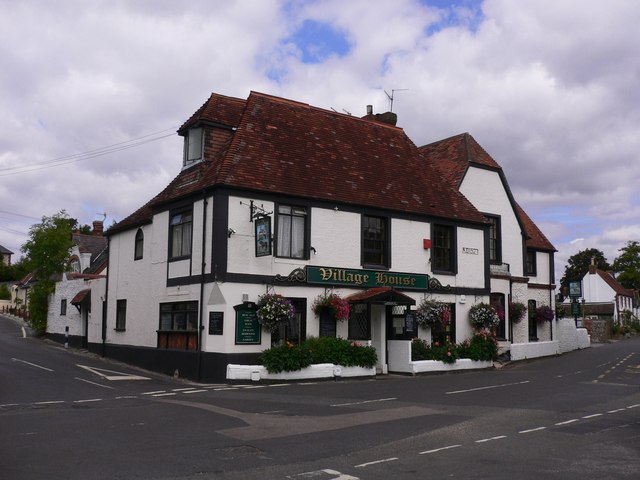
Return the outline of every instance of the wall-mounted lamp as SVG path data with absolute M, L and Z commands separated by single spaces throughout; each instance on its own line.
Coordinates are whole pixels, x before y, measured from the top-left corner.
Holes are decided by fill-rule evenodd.
M 227 234 L 228 234 L 228 238 L 230 238 L 233 234 L 237 233 L 231 228 L 229 228 Z
M 312 251 L 315 256 L 317 253 L 316 249 L 312 246 L 310 248 L 311 253 Z

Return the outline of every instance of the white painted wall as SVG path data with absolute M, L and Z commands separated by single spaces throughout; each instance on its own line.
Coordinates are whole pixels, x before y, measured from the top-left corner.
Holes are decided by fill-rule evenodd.
M 502 262 L 510 264 L 510 271 L 512 275 L 523 276 L 522 235 L 516 215 L 510 203 L 505 189 L 498 173 L 491 171 L 470 166 L 460 187 L 461 193 L 467 197 L 476 208 L 482 212 L 500 216 L 501 220 L 502 242 Z

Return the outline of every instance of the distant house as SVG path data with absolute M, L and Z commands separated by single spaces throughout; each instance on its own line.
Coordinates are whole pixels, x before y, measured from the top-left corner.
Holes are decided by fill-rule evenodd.
M 610 272 L 603 271 L 592 264 L 582 280 L 585 318 L 594 319 L 610 319 L 617 323 L 621 323 L 622 319 L 622 313 L 628 311 L 637 317 L 640 313 L 638 306 L 638 292 L 624 287 L 620 284 Z
M 101 297 L 104 288 L 108 257 L 107 252 L 107 239 L 103 235 L 103 223 L 99 221 L 94 221 L 91 235 L 83 234 L 76 232 L 72 234 L 72 248 L 70 254 L 70 271 L 60 274 L 57 279 L 54 294 L 50 297 L 47 321 L 47 335 L 55 340 L 66 341 L 73 346 L 86 348 L 88 341 L 89 322 L 91 318 L 92 308 L 92 291 Z M 97 313 L 101 315 L 103 309 L 99 308 Z M 100 306 L 102 300 L 98 298 Z
M 339 336 L 372 345 L 378 352 L 377 372 L 387 373 L 395 342 L 410 342 L 415 336 L 430 339 L 437 333 L 415 325 L 412 313 L 424 298 L 447 303 L 451 319 L 443 338 L 459 343 L 473 334 L 468 311 L 475 303 L 490 302 L 508 307 L 509 300 L 521 301 L 530 307 L 553 304 L 554 247 L 515 201 L 501 166 L 467 133 L 418 148 L 396 124 L 395 114 L 368 115 L 359 118 L 252 91 L 247 100 L 213 94 L 177 132 L 185 138 L 181 172 L 160 194 L 107 231 L 109 254 L 104 316 L 89 321 L 88 348 L 104 354 L 168 373 L 211 381 L 224 379 L 227 363 L 256 363 L 262 350 L 283 341 L 298 343 L 310 336 Z M 295 319 L 273 332 L 261 328 L 256 319 L 256 302 L 268 292 L 290 299 L 295 308 Z M 550 325 L 511 324 L 507 314 L 498 331 L 504 347 L 525 343 L 533 349 L 554 339 Z M 350 301 L 351 317 L 342 323 L 316 314 L 312 304 L 330 291 Z
M 15 253 L 11 251 L 4 247 L 4 246 L 0 245 L 0 260 L 6 265 L 11 265 L 11 256 Z

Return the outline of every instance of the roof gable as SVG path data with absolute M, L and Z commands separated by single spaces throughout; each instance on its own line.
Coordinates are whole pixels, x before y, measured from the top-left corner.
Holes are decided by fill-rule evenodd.
M 633 298 L 634 296 L 634 290 L 627 289 L 620 284 L 611 273 L 596 268 L 595 272 L 616 294 Z M 590 270 L 586 275 L 592 274 Z

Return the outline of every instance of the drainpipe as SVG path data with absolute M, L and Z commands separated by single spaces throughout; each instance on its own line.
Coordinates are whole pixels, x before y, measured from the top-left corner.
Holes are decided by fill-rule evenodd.
M 108 297 L 110 274 L 109 262 L 110 258 L 110 244 L 111 238 L 107 235 L 107 274 L 105 291 L 104 304 L 102 310 L 102 324 L 101 326 L 102 350 L 101 354 L 103 358 L 106 353 L 106 331 L 107 327 L 108 305 Z
M 201 265 L 200 299 L 199 325 L 198 328 L 198 341 L 197 364 L 197 380 L 199 383 L 201 379 L 202 359 L 202 338 L 204 326 L 203 324 L 204 306 L 204 294 L 205 272 L 206 262 L 205 258 L 206 250 L 206 231 L 207 209 L 208 204 L 205 191 L 203 191 L 203 206 L 202 229 Z

